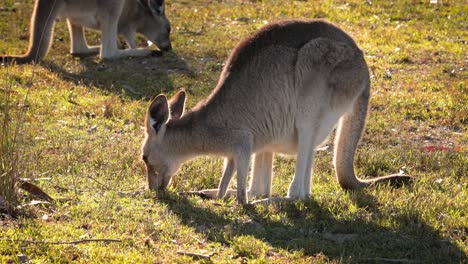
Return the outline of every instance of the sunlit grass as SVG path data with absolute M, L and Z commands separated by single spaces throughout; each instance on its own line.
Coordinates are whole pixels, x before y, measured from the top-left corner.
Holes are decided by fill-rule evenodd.
M 57 200 L 56 204 L 27 206 L 17 220 L 0 214 L 0 262 L 18 261 L 18 255 L 24 255 L 36 263 L 67 262 L 90 263 L 124 262 L 133 263 L 175 262 L 186 263 L 195 260 L 176 251 L 183 251 L 204 254 L 215 253 L 210 259 L 215 263 L 237 263 L 245 261 L 257 263 L 349 263 L 378 262 L 383 259 L 415 261 L 426 263 L 462 263 L 467 261 L 468 191 L 467 181 L 468 151 L 467 123 L 468 107 L 466 42 L 468 38 L 466 17 L 468 6 L 461 1 L 438 1 L 437 5 L 424 1 L 195 1 L 176 0 L 167 2 L 167 13 L 172 22 L 174 51 L 161 57 L 100 62 L 96 57 L 80 59 L 68 55 L 69 39 L 65 23 L 57 23 L 53 47 L 40 66 L 0 66 L 0 80 L 7 80 L 18 96 L 24 96 L 31 86 L 23 133 L 24 169 L 22 177 L 39 180 L 34 182 Z M 372 87 L 371 111 L 356 160 L 357 174 L 368 177 L 404 171 L 416 177 L 415 184 L 398 189 L 383 186 L 356 192 L 343 192 L 334 179 L 331 147 L 317 154 L 313 176 L 312 199 L 303 202 L 283 203 L 242 208 L 232 199 L 213 201 L 179 195 L 178 192 L 217 187 L 223 163 L 220 158 L 200 157 L 183 166 L 166 197 L 158 199 L 145 190 L 146 181 L 144 166 L 139 160 L 143 117 L 150 98 L 162 92 L 171 96 L 181 89 L 187 90 L 189 108 L 209 94 L 216 84 L 225 59 L 237 42 L 271 20 L 297 18 L 326 18 L 350 33 L 365 52 L 371 75 Z M 29 18 L 32 4 L 8 0 L 0 5 L 0 53 L 20 54 L 26 50 Z M 276 156 L 274 166 L 273 195 L 285 196 L 294 172 L 295 160 Z M 26 241 L 63 242 L 98 238 L 112 238 L 122 240 L 116 244 L 99 242 L 73 245 L 33 244 Z M 22 191 L 19 196 L 21 205 L 32 200 Z M 91 43 L 98 43 L 98 35 L 90 33 Z

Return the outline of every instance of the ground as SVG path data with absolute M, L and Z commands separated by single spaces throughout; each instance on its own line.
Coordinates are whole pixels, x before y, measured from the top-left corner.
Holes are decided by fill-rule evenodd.
M 78 58 L 69 55 L 69 36 L 64 22 L 57 22 L 52 49 L 40 65 L 0 66 L 0 118 L 4 123 L 7 95 L 25 114 L 23 119 L 9 118 L 12 124 L 19 120 L 21 127 L 16 148 L 21 177 L 37 185 L 56 200 L 51 203 L 29 203 L 35 198 L 26 192 L 20 191 L 16 217 L 3 213 L 0 217 L 0 262 L 64 263 L 68 262 L 87 263 L 186 263 L 191 261 L 231 263 L 361 263 L 404 262 L 439 263 L 466 263 L 468 251 L 468 180 L 467 129 L 468 103 L 467 76 L 468 6 L 461 1 L 356 1 L 240 1 L 169 0 L 165 11 L 172 24 L 173 51 L 157 57 L 101 61 L 96 57 Z M 140 159 L 144 114 L 151 98 L 161 93 L 172 95 L 183 88 L 188 92 L 188 108 L 208 95 L 215 86 L 224 62 L 236 43 L 270 21 L 286 18 L 324 18 L 338 25 L 353 36 L 363 50 L 370 69 L 372 85 L 371 109 L 366 130 L 356 157 L 357 174 L 371 177 L 403 171 L 417 178 L 412 185 L 396 189 L 386 185 L 355 192 L 344 191 L 337 185 L 332 164 L 332 141 L 318 154 L 314 166 L 310 200 L 241 207 L 233 199 L 209 200 L 178 194 L 182 192 L 217 187 L 223 163 L 219 158 L 201 157 L 185 165 L 176 176 L 168 194 L 161 198 L 146 190 L 145 168 Z M 0 54 L 20 54 L 26 50 L 32 2 L 5 0 L 0 5 Z M 275 160 L 273 190 L 275 196 L 284 196 L 294 173 L 294 160 L 276 156 Z M 89 42 L 98 43 L 98 34 L 88 31 Z M 183 252 L 208 255 L 200 260 Z

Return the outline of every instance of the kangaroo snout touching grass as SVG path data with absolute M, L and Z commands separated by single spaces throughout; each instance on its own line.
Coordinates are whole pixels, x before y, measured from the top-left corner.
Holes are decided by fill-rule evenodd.
M 392 175 L 365 180 L 357 178 L 353 164 L 356 148 L 365 124 L 370 94 L 370 82 L 368 68 L 361 51 L 351 37 L 336 26 L 322 20 L 288 20 L 268 24 L 250 37 L 239 43 L 232 52 L 226 63 L 216 87 L 210 95 L 188 112 L 184 114 L 185 92 L 179 92 L 169 101 L 164 94 L 157 96 L 147 109 L 145 138 L 142 149 L 142 157 L 146 164 L 150 189 L 164 190 L 182 163 L 199 155 L 218 155 L 224 157 L 224 170 L 218 190 L 205 190 L 209 193 L 216 192 L 218 198 L 225 197 L 232 175 L 237 171 L 237 199 L 240 204 L 248 204 L 248 196 L 271 196 L 272 169 L 274 153 L 297 155 L 295 174 L 288 191 L 288 199 L 308 199 L 310 192 L 312 163 L 315 151 L 337 124 L 334 154 L 334 164 L 338 182 L 345 189 L 358 189 L 374 183 L 387 182 L 399 182 L 412 178 L 406 175 Z M 247 192 L 246 182 L 250 158 L 253 154 L 250 188 Z
M 99 53 L 101 58 L 108 59 L 132 56 L 146 56 L 152 54 L 152 50 L 145 48 L 137 48 L 135 41 L 135 34 L 139 33 L 158 46 L 161 51 L 171 50 L 170 33 L 170 23 L 165 15 L 164 0 L 36 0 L 31 20 L 29 46 L 28 50 L 24 55 L 18 56 L 0 55 L 0 60 L 7 63 L 13 61 L 19 64 L 34 62 L 38 62 L 45 57 L 52 43 L 54 23 L 56 19 L 66 19 L 70 35 L 71 45 L 70 52 L 75 55 L 95 54 Z M 88 46 L 84 34 L 84 28 L 94 29 L 101 32 L 101 46 Z M 129 48 L 124 50 L 118 49 L 117 34 L 122 34 Z

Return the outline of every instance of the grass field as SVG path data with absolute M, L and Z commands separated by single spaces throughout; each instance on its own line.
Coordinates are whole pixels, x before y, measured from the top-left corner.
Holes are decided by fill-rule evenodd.
M 9 156 L 2 154 L 2 160 L 17 156 L 20 177 L 29 179 L 57 201 L 49 204 L 29 204 L 34 198 L 21 190 L 15 217 L 5 213 L 0 214 L 0 263 L 23 263 L 26 258 L 34 263 L 185 263 L 189 262 L 244 263 L 467 263 L 468 245 L 468 88 L 468 6 L 465 1 L 440 1 L 432 5 L 429 0 L 317 1 L 167 0 L 167 14 L 172 24 L 173 51 L 160 57 L 101 61 L 96 57 L 76 58 L 69 55 L 69 36 L 64 22 L 57 23 L 52 49 L 40 65 L 0 66 L 0 121 L 5 120 L 7 94 L 26 114 L 23 120 L 16 118 L 16 110 L 10 110 L 11 125 L 20 120 L 22 128 L 18 142 Z M 355 192 L 342 191 L 334 178 L 331 147 L 317 154 L 313 174 L 312 198 L 306 201 L 277 203 L 243 208 L 233 199 L 217 201 L 179 195 L 179 192 L 217 187 L 223 160 L 210 157 L 201 157 L 183 166 L 166 196 L 159 199 L 146 190 L 145 165 L 139 160 L 144 112 L 150 99 L 161 92 L 171 95 L 184 88 L 188 93 L 188 108 L 208 95 L 215 86 L 224 61 L 236 43 L 268 22 L 284 18 L 325 18 L 349 32 L 366 54 L 372 77 L 371 113 L 356 159 L 358 175 L 376 176 L 404 171 L 416 177 L 415 184 L 398 189 L 382 186 Z M 27 49 L 28 29 L 33 1 L 4 0 L 0 4 L 0 54 L 21 54 Z M 294 160 L 275 156 L 273 191 L 276 196 L 284 196 L 294 173 Z M 197 259 L 182 252 L 210 255 L 209 259 Z M 90 32 L 89 39 L 98 44 L 98 34 Z M 115 239 L 111 241 L 92 241 L 85 243 L 89 239 Z

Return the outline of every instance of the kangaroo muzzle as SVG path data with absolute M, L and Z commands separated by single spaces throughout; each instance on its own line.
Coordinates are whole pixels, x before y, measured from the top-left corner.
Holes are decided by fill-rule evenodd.
M 165 191 L 170 182 L 170 177 L 166 177 L 163 173 L 156 173 L 152 166 L 148 165 L 150 166 L 147 166 L 148 186 L 150 190 L 154 191 L 161 192 Z
M 161 49 L 159 50 L 166 52 L 164 51 L 168 51 L 172 50 L 172 46 L 170 42 L 169 43 L 165 45 L 157 46 Z

